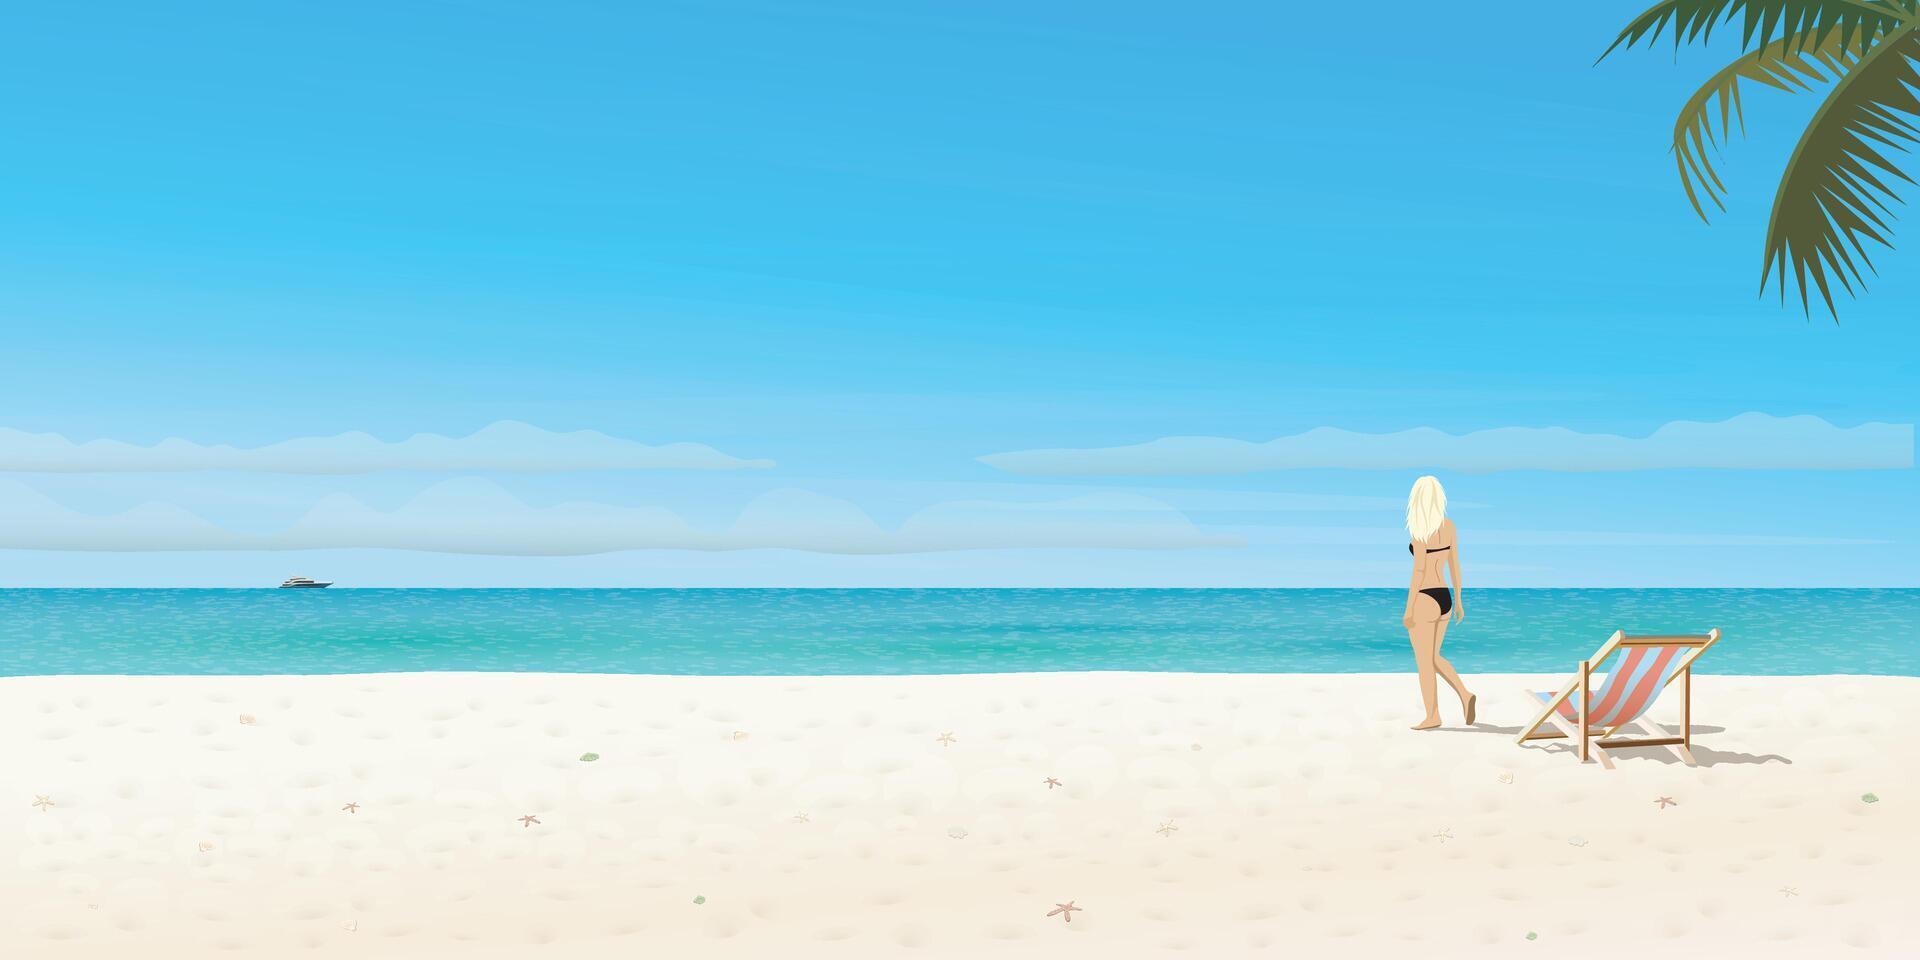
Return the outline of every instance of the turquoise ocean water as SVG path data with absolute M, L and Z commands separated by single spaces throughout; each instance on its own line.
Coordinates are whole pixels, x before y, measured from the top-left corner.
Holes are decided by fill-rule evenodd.
M 553 590 L 334 589 L 322 590 L 0 589 L 0 676 L 71 674 L 312 674 L 423 671 L 507 671 L 731 675 L 930 674 L 1087 670 L 1227 672 L 1406 672 L 1409 646 L 1398 620 L 1404 593 L 1396 590 L 945 590 Z M 1920 590 L 1709 590 L 1483 589 L 1469 592 L 1469 620 L 1450 629 L 1445 650 L 1463 672 L 1561 672 L 1595 649 L 1615 627 L 1635 632 L 1700 632 L 1718 626 L 1726 638 L 1699 666 L 1710 673 L 1920 675 Z

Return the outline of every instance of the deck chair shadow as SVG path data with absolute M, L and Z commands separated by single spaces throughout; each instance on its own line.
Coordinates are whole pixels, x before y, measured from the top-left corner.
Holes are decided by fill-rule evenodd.
M 1522 745 L 1536 740 L 1566 738 L 1576 741 L 1581 762 L 1597 758 L 1605 769 L 1614 769 L 1608 750 L 1630 747 L 1663 746 L 1689 766 L 1696 766 L 1691 747 L 1690 669 L 1694 662 L 1720 639 L 1720 630 L 1714 629 L 1703 635 L 1659 636 L 1628 636 L 1617 630 L 1590 659 L 1581 662 L 1574 677 L 1558 692 L 1528 691 L 1528 695 L 1542 707 L 1538 715 L 1523 728 L 1516 741 Z M 1681 726 L 1677 736 L 1645 717 L 1662 690 L 1677 679 L 1681 683 Z M 1619 659 L 1595 691 L 1593 678 L 1607 659 L 1618 652 Z M 1641 728 L 1648 736 L 1629 739 L 1616 736 L 1629 725 Z

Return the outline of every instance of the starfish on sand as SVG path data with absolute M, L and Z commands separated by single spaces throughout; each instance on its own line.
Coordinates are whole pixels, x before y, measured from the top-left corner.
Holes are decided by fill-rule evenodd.
M 946 732 L 935 738 L 937 742 L 939 742 L 944 746 L 950 746 L 957 741 L 951 732 Z
M 1072 900 L 1064 903 L 1057 903 L 1054 910 L 1047 913 L 1046 917 L 1051 917 L 1057 915 L 1061 915 L 1066 922 L 1071 923 L 1071 913 L 1085 909 L 1077 907 Z
M 808 814 L 804 813 L 795 814 L 791 819 L 797 823 L 806 823 L 810 822 L 810 818 Z
M 1655 801 L 1659 808 L 1663 809 L 1668 806 L 1674 806 L 1678 803 L 1669 797 L 1661 796 Z
M 525 815 L 517 819 L 522 823 L 524 828 L 541 823 L 537 816 L 531 815 Z
M 1049 790 L 1063 785 L 1059 780 L 1053 777 L 1047 777 L 1043 782 Z
M 1791 897 L 1799 895 L 1797 889 L 1789 886 L 1780 888 L 1780 892 L 1786 897 Z
M 1179 828 L 1170 820 L 1162 823 L 1156 828 L 1156 832 L 1165 837 L 1170 837 L 1171 833 L 1176 832 Z
M 35 795 L 32 806 L 39 808 L 42 813 L 47 812 L 55 803 L 49 796 L 39 795 Z
M 1443 843 L 1454 838 L 1449 827 L 1438 832 L 1433 836 Z
M 340 809 L 344 812 L 347 812 L 351 814 L 357 813 L 359 805 L 355 802 L 349 802 Z

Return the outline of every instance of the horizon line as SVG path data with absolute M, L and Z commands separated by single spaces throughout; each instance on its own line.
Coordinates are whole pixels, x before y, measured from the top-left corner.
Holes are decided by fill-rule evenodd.
M 708 590 L 867 591 L 1055 590 L 1110 591 L 1159 590 L 1165 591 L 1250 590 L 1355 590 L 1399 592 L 1404 588 L 1374 585 L 1220 585 L 1198 586 L 1138 585 L 784 585 L 498 585 L 435 586 L 421 585 L 378 585 L 342 586 L 335 584 L 324 591 L 419 590 L 645 590 L 678 591 Z M 1577 584 L 1476 586 L 1474 591 L 1531 590 L 1699 590 L 1798 591 L 1825 590 L 1920 590 L 1920 584 L 1894 585 L 1864 584 L 1809 586 L 1700 585 L 1680 586 L 1647 586 L 1592 584 Z M 0 585 L 0 592 L 40 590 L 281 590 L 279 584 L 267 585 Z M 303 594 L 317 593 L 321 590 L 304 590 Z

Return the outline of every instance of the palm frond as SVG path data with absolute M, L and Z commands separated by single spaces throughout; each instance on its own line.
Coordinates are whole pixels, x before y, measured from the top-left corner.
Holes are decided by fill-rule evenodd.
M 1807 49 L 1794 49 L 1788 39 L 1775 40 L 1752 55 L 1743 55 L 1716 73 L 1687 100 L 1675 123 L 1672 147 L 1682 185 L 1697 215 L 1707 220 L 1700 198 L 1701 193 L 1720 210 L 1726 209 L 1720 200 L 1726 189 L 1711 164 L 1711 157 L 1730 136 L 1732 124 L 1737 119 L 1744 134 L 1740 87 L 1742 79 L 1784 91 L 1804 91 L 1839 78 L 1860 57 L 1837 32 L 1818 45 Z M 1713 119 L 1717 108 L 1719 132 L 1716 138 Z
M 1873 269 L 1861 240 L 1869 240 L 1891 249 L 1889 204 L 1899 202 L 1889 181 L 1914 182 L 1888 159 L 1887 152 L 1904 153 L 1908 143 L 1920 142 L 1920 130 L 1909 119 L 1920 116 L 1920 73 L 1914 61 L 1920 54 L 1920 34 L 1905 26 L 1873 46 L 1839 80 L 1818 109 L 1789 158 L 1776 196 L 1767 233 L 1761 291 L 1777 269 L 1783 301 L 1787 269 L 1791 263 L 1805 313 L 1809 311 L 1808 275 L 1831 314 L 1835 314 L 1829 275 L 1850 293 L 1864 282 L 1860 268 Z
M 1630 22 L 1601 56 L 1601 60 L 1621 46 L 1631 47 L 1643 40 L 1652 45 L 1670 26 L 1675 46 L 1709 40 L 1714 27 L 1741 18 L 1741 51 L 1766 47 L 1777 40 L 1784 40 L 1791 52 L 1822 45 L 1837 32 L 1842 44 L 1863 54 L 1875 34 L 1892 30 L 1912 14 L 1913 0 L 1661 0 Z

